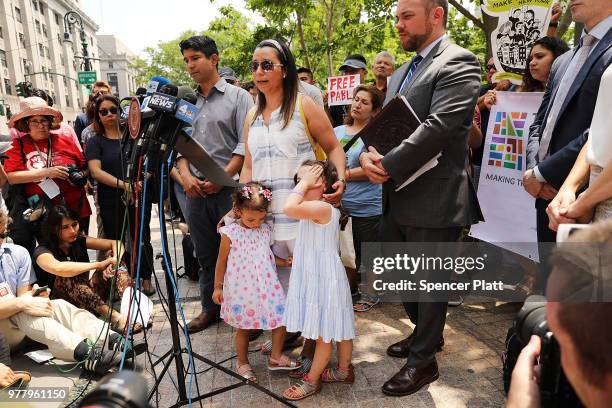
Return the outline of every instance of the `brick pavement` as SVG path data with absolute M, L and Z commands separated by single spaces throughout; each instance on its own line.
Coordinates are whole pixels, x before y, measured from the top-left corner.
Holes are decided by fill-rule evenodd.
M 518 309 L 517 305 L 498 303 L 482 303 L 450 308 L 444 333 L 446 346 L 437 356 L 441 378 L 413 395 L 399 398 L 384 396 L 380 390 L 381 385 L 403 365 L 404 360 L 388 357 L 385 353 L 386 347 L 408 335 L 412 328 L 400 304 L 380 304 L 367 313 L 357 314 L 355 347 L 353 360 L 356 370 L 356 381 L 353 385 L 335 384 L 325 385 L 319 394 L 296 404 L 300 407 L 428 407 L 461 408 L 502 407 L 504 402 L 500 357 L 507 329 Z M 221 321 L 205 331 L 191 336 L 193 350 L 215 361 L 222 361 L 233 356 L 232 328 Z M 254 388 L 244 386 L 201 402 L 203 407 L 279 407 L 284 406 Z M 169 323 L 156 296 L 154 325 L 147 335 L 151 357 L 160 356 L 172 346 Z M 265 358 L 257 351 L 249 357 L 260 384 L 279 394 L 290 385 L 290 379 L 285 374 L 267 371 Z M 187 321 L 197 315 L 200 309 L 197 283 L 184 278 L 179 280 L 180 295 L 185 299 L 183 306 Z M 178 394 L 172 382 L 177 375 L 173 364 L 158 388 L 157 406 L 166 407 L 175 403 Z M 213 370 L 197 375 L 197 383 L 202 393 L 234 383 L 234 379 L 219 371 Z M 137 360 L 136 370 L 141 371 L 153 383 L 150 364 L 142 354 Z M 159 251 L 159 230 L 153 211 L 152 236 L 155 252 Z M 70 394 L 73 399 L 86 384 L 86 376 L 82 375 Z M 162 270 L 156 261 L 156 274 L 165 295 Z M 269 336 L 266 334 L 251 344 L 255 350 Z M 203 363 L 196 361 L 196 371 L 203 372 L 209 367 Z M 178 263 L 182 264 L 180 250 L 180 235 L 177 229 Z M 233 359 L 223 365 L 230 368 Z M 162 367 L 156 366 L 157 374 Z M 193 383 L 193 393 L 197 393 Z

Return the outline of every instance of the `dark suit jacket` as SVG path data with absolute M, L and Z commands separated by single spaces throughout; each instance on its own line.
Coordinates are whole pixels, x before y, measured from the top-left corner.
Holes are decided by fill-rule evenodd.
M 419 65 L 410 83 L 402 92 L 421 121 L 421 125 L 398 146 L 386 155 L 381 163 L 392 179 L 383 185 L 383 209 L 385 216 L 390 215 L 397 224 L 422 228 L 445 228 L 471 225 L 482 217 L 473 187 L 466 170 L 468 156 L 467 139 L 480 86 L 480 67 L 477 59 L 472 53 L 445 39 L 437 44 Z M 385 103 L 389 102 L 397 93 L 408 71 L 410 63 L 406 63 L 395 72 L 390 81 Z M 417 170 L 440 152 L 439 164 L 396 193 L 395 187 L 405 181 Z
M 540 141 L 552 102 L 552 97 L 555 93 L 572 57 L 576 51 L 568 52 L 557 58 L 553 65 L 542 103 L 530 130 L 529 140 L 527 150 L 527 167 L 532 168 L 537 165 L 543 177 L 553 186 L 558 189 L 562 185 L 569 173 L 586 139 L 584 133 L 591 123 L 602 74 L 612 61 L 612 30 L 609 30 L 592 51 L 578 74 L 565 99 L 558 116 L 552 135 L 549 150 L 549 155 L 542 162 L 538 162 L 538 150 Z

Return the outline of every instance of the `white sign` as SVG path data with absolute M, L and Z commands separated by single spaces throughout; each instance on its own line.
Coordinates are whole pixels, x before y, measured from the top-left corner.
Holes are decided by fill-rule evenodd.
M 343 105 L 347 105 L 352 103 L 354 89 L 360 85 L 360 75 L 344 75 L 346 76 L 330 77 L 328 79 L 328 106 Z
M 478 188 L 478 197 L 485 221 L 472 226 L 470 236 L 486 241 L 535 261 L 539 261 L 537 246 L 537 231 L 535 201 L 523 188 L 522 177 L 526 169 L 526 151 L 530 126 L 534 119 L 541 102 L 543 93 L 496 92 L 497 103 L 492 107 L 484 143 L 484 150 Z

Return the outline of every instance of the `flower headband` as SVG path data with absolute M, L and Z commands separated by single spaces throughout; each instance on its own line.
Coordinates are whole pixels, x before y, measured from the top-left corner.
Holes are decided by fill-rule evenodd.
M 252 195 L 255 194 L 265 197 L 264 198 L 269 204 L 272 200 L 272 195 L 271 190 L 267 187 L 262 186 L 257 189 L 251 186 L 245 185 L 240 190 L 241 196 L 247 199 L 251 199 Z

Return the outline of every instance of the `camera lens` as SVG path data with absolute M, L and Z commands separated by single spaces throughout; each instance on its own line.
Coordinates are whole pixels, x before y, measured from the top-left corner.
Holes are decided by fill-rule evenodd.
M 546 299 L 544 296 L 536 295 L 532 295 L 527 298 L 523 306 L 519 312 L 514 323 L 514 327 L 520 341 L 524 344 L 528 343 L 532 335 L 537 335 L 544 338 L 549 331 L 546 315 Z

